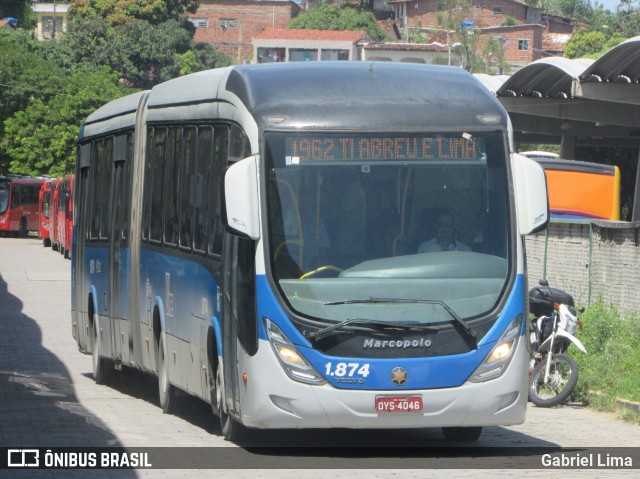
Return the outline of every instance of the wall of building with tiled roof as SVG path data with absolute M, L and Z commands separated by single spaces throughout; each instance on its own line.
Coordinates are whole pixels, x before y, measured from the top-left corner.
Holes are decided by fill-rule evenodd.
M 263 32 L 255 36 L 254 39 L 259 40 L 293 40 L 316 41 L 325 41 L 348 42 L 354 43 L 359 41 L 366 36 L 366 31 L 346 31 L 324 30 L 302 29 L 268 29 Z
M 299 14 L 303 10 L 296 2 L 283 0 L 201 0 L 197 12 L 188 18 L 196 28 L 194 38 L 196 42 L 211 43 L 217 48 L 230 56 L 237 63 L 245 63 L 251 60 L 253 51 L 252 42 L 253 38 L 268 28 L 286 28 L 290 20 Z
M 253 42 L 254 52 L 253 63 L 264 63 L 288 61 L 357 60 L 361 59 L 361 43 L 373 40 L 363 31 L 342 31 L 299 29 L 268 29 L 254 37 Z

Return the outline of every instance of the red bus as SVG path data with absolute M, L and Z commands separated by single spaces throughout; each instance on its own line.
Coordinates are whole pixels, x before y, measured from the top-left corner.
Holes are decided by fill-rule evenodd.
M 58 181 L 53 192 L 53 211 L 51 217 L 51 224 L 50 229 L 52 248 L 63 254 L 65 258 L 69 258 L 71 247 L 72 231 L 73 209 L 72 193 L 74 175 L 68 175 Z
M 0 232 L 5 236 L 8 232 L 16 233 L 21 237 L 25 237 L 29 231 L 38 231 L 38 226 L 39 214 L 38 210 L 39 192 L 44 181 L 43 179 L 39 179 L 24 177 L 0 177 Z
M 47 247 L 51 246 L 50 235 L 50 214 L 53 210 L 52 207 L 53 191 L 58 180 L 56 179 L 52 179 L 50 180 L 45 180 L 40 190 L 39 197 L 39 214 L 38 235 L 43 241 L 43 245 Z

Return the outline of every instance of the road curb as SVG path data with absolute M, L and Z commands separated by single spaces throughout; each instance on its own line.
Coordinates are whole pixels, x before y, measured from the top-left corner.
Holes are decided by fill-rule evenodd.
M 614 409 L 618 414 L 623 413 L 630 412 L 636 416 L 636 417 L 640 417 L 640 403 L 620 398 L 615 398 L 614 403 Z M 588 390 L 588 395 L 599 397 L 607 397 L 607 395 L 598 391 Z
M 640 403 L 635 402 L 622 399 L 616 399 L 615 403 L 615 407 L 616 411 L 620 413 L 625 412 L 629 412 L 633 413 L 636 417 L 640 417 Z

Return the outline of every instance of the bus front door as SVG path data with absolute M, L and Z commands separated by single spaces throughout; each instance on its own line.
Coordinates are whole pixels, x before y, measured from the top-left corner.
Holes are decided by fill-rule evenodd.
M 127 283 L 126 278 L 128 263 L 125 256 L 127 252 L 126 243 L 123 232 L 124 214 L 124 203 L 125 199 L 124 190 L 124 181 L 125 161 L 116 161 L 114 165 L 113 190 L 112 203 L 114 210 L 111 235 L 110 269 L 111 275 L 111 290 L 112 343 L 112 356 L 117 366 L 122 360 L 126 362 L 129 358 L 123 358 L 123 352 L 129 352 L 123 343 L 128 342 L 129 332 L 125 321 L 126 315 L 122 312 L 122 307 L 127 305 L 126 300 L 123 296 L 122 286 L 126 287 Z

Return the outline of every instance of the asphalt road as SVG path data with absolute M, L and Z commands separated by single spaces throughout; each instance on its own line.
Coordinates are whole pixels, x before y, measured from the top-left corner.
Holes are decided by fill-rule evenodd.
M 478 443 L 457 445 L 444 442 L 439 430 L 385 431 L 259 431 L 253 442 L 240 447 L 223 439 L 217 422 L 206 403 L 182 395 L 177 415 L 164 415 L 158 405 L 156 380 L 131 369 L 115 377 L 106 385 L 97 385 L 93 382 L 91 357 L 80 353 L 71 334 L 70 305 L 70 262 L 32 236 L 26 239 L 0 238 L 0 448 L 41 447 L 211 448 L 154 450 L 154 459 L 166 468 L 152 469 L 84 471 L 58 470 L 24 472 L 25 477 L 274 477 L 431 477 L 508 476 L 525 473 L 532 477 L 640 476 L 640 428 L 617 419 L 615 415 L 595 412 L 579 405 L 542 409 L 529 404 L 526 423 L 518 426 L 485 428 Z M 603 461 L 615 454 L 633 454 L 635 469 L 602 467 L 591 469 L 546 469 L 541 467 L 543 448 L 569 448 L 566 453 L 574 456 L 602 452 Z M 216 471 L 196 469 L 204 456 L 208 467 L 215 463 Z M 0 469 L 0 477 L 16 477 L 16 470 L 8 471 Z M 256 444 L 267 444 L 269 449 L 255 448 Z M 599 448 L 634 448 L 617 450 Z

